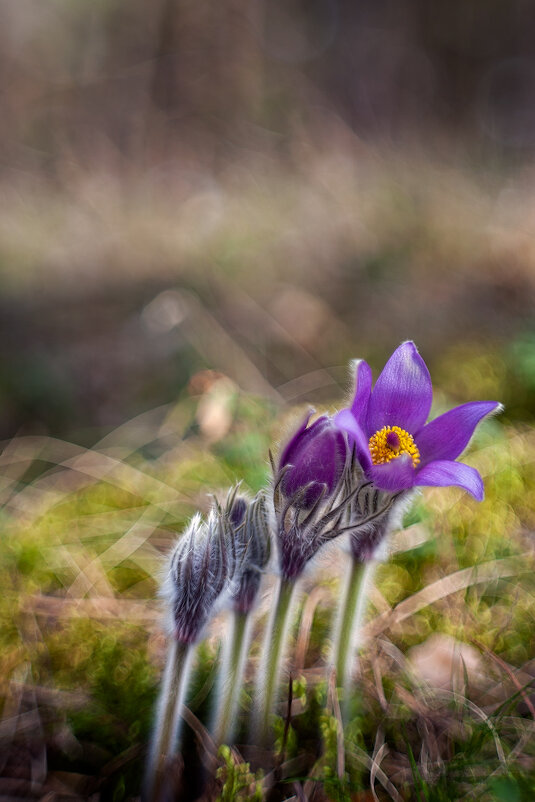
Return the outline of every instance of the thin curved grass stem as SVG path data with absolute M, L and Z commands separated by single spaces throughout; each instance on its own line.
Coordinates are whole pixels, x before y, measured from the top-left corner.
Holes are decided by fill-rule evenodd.
M 215 720 L 213 727 L 214 739 L 217 744 L 230 743 L 236 727 L 236 716 L 239 700 L 242 676 L 250 639 L 250 615 L 239 611 L 233 611 L 231 632 L 221 668 Z
M 167 763 L 174 755 L 178 746 L 178 742 L 181 719 L 180 712 L 188 682 L 191 664 L 192 646 L 179 643 L 172 637 L 169 649 L 157 711 L 156 721 L 151 743 L 145 779 L 143 798 L 144 802 L 158 802 L 162 793 L 165 770 Z

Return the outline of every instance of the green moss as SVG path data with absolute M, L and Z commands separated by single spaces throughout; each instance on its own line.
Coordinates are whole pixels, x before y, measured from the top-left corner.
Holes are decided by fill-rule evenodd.
M 379 726 L 391 756 L 384 764 L 387 775 L 394 765 L 407 780 L 397 786 L 405 799 L 443 800 L 461 798 L 475 788 L 483 800 L 528 799 L 534 781 L 529 769 L 534 750 L 527 744 L 517 754 L 527 709 L 499 661 L 520 675 L 534 657 L 533 602 L 535 587 L 531 534 L 535 525 L 535 435 L 525 427 L 487 429 L 466 459 L 485 474 L 486 500 L 478 505 L 456 489 L 425 489 L 405 516 L 404 527 L 419 526 L 429 539 L 380 565 L 375 582 L 386 603 L 394 608 L 434 583 L 444 581 L 439 597 L 369 642 L 361 657 L 362 676 L 350 705 L 350 722 L 345 731 L 345 773 L 338 777 L 338 724 L 329 704 L 324 672 L 337 596 L 337 579 L 317 563 L 318 578 L 329 591 L 326 602 L 316 608 L 302 678 L 294 679 L 295 710 L 288 730 L 286 757 L 295 757 L 303 767 L 302 777 L 312 776 L 330 799 L 348 800 L 369 787 L 369 773 L 362 755 L 372 755 Z M 252 491 L 263 485 L 268 475 L 267 450 L 275 423 L 271 406 L 244 396 L 238 400 L 231 428 L 222 441 L 210 446 L 192 430 L 172 457 L 160 449 L 141 449 L 128 457 L 124 472 L 78 482 L 79 476 L 61 468 L 54 473 L 55 496 L 36 494 L 43 476 L 42 466 L 31 475 L 21 511 L 6 507 L 2 516 L 3 533 L 0 543 L 0 641 L 3 669 L 2 698 L 9 699 L 9 679 L 23 675 L 62 701 L 46 701 L 47 738 L 53 745 L 65 725 L 80 747 L 71 754 L 56 747 L 54 768 L 98 775 L 106 764 L 122 755 L 105 784 L 105 798 L 125 799 L 138 793 L 142 762 L 139 756 L 147 745 L 161 667 L 155 655 L 165 653 L 159 622 L 140 626 L 135 616 L 154 605 L 162 557 L 195 509 L 207 507 L 209 492 L 222 492 L 239 476 Z M 508 700 L 503 710 L 485 700 L 484 692 L 470 676 L 467 689 L 473 704 L 491 711 L 493 725 L 508 757 L 509 774 L 503 774 L 492 729 L 475 715 L 471 706 L 419 686 L 403 662 L 408 650 L 439 631 L 478 648 L 499 700 Z M 218 638 L 215 629 L 199 648 L 187 703 L 202 725 L 209 722 L 218 665 Z M 261 773 L 228 751 L 220 754 L 219 799 L 262 799 Z M 505 559 L 518 560 L 517 573 L 449 593 L 446 578 L 459 571 Z M 250 704 L 262 630 L 260 616 L 241 695 L 244 713 L 239 732 L 245 744 L 250 733 L 246 711 Z M 447 758 L 424 774 L 421 750 L 426 738 Z M 291 791 L 292 776 L 280 778 L 280 794 Z M 278 724 L 279 748 L 285 725 L 282 718 Z M 371 608 L 370 619 L 381 612 Z M 194 410 L 188 398 L 188 415 Z

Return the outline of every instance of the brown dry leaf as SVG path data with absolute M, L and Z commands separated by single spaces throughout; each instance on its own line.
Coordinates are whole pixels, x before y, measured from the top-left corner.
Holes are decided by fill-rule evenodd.
M 426 641 L 410 649 L 407 655 L 410 666 L 417 678 L 436 688 L 450 689 L 463 692 L 465 671 L 468 676 L 470 684 L 485 684 L 488 680 L 483 660 L 480 653 L 472 646 L 442 633 L 433 633 Z

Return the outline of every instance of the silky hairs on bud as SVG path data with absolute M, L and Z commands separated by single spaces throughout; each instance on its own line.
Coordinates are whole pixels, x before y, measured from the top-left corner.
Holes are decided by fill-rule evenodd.
M 351 500 L 346 511 L 346 524 L 345 529 L 350 532 L 350 549 L 355 560 L 359 563 L 365 563 L 374 560 L 380 561 L 386 559 L 388 555 L 389 534 L 401 525 L 402 519 L 413 499 L 413 493 L 409 491 L 393 494 L 378 490 L 372 483 L 364 483 L 360 491 Z
M 261 492 L 251 501 L 242 496 L 238 496 L 234 493 L 230 495 L 227 505 L 227 514 L 233 530 L 237 558 L 239 566 L 231 599 L 233 606 L 238 612 L 247 613 L 252 609 L 259 589 L 263 572 L 269 560 L 271 548 L 269 518 L 265 496 Z
M 272 460 L 274 477 L 273 498 L 276 520 L 276 534 L 280 572 L 283 579 L 296 580 L 304 570 L 307 564 L 324 544 L 338 536 L 344 517 L 345 508 L 353 490 L 346 493 L 346 488 L 352 477 L 348 472 L 351 466 L 351 454 L 345 436 L 334 426 L 329 416 L 322 416 L 309 426 L 310 413 L 282 451 L 277 468 Z
M 168 604 L 169 628 L 177 641 L 186 644 L 192 644 L 198 640 L 216 605 L 228 591 L 236 568 L 236 553 L 227 516 L 213 509 L 205 523 L 198 512 L 193 518 L 171 554 L 162 592 Z

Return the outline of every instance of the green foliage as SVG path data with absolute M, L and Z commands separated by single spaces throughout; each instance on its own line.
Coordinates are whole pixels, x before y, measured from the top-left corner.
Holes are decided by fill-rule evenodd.
M 302 673 L 293 678 L 291 717 L 287 721 L 286 692 L 281 689 L 274 754 L 261 768 L 279 771 L 275 792 L 281 800 L 292 795 L 292 782 L 310 782 L 330 800 L 351 800 L 369 792 L 370 764 L 379 731 L 385 742 L 380 768 L 404 798 L 443 802 L 473 794 L 488 802 L 526 802 L 533 797 L 535 752 L 529 736 L 530 709 L 518 685 L 530 692 L 528 669 L 535 654 L 533 622 L 534 567 L 531 534 L 535 525 L 535 435 L 525 428 L 495 425 L 491 434 L 483 432 L 467 460 L 484 473 L 487 499 L 479 506 L 455 489 L 425 490 L 405 516 L 402 535 L 392 540 L 395 553 L 379 569 L 370 617 L 375 618 L 435 588 L 434 596 L 396 624 L 387 623 L 368 643 L 361 660 L 361 672 L 341 744 L 339 722 L 328 693 L 325 666 L 345 554 L 306 576 L 306 599 L 313 585 L 321 583 L 321 600 L 314 612 Z M 71 777 L 101 778 L 103 798 L 121 800 L 139 793 L 143 751 L 148 741 L 165 646 L 156 598 L 163 557 L 195 508 L 208 505 L 207 491 L 223 492 L 238 475 L 252 491 L 264 484 L 267 476 L 267 446 L 276 436 L 273 407 L 263 401 L 238 397 L 229 430 L 221 440 L 211 445 L 190 423 L 196 412 L 190 398 L 169 412 L 167 426 L 180 432 L 177 459 L 155 438 L 111 466 L 106 455 L 91 451 L 90 473 L 76 469 L 71 445 L 45 442 L 37 465 L 30 458 L 23 480 L 16 480 L 2 516 L 0 547 L 1 694 L 6 717 L 12 717 L 21 677 L 40 694 L 37 705 L 47 726 L 31 735 L 57 770 Z M 481 658 L 477 667 L 463 665 L 453 684 L 435 686 L 414 664 L 412 649 L 438 634 L 473 648 Z M 202 726 L 208 724 L 212 709 L 222 623 L 221 618 L 198 649 L 187 704 Z M 263 799 L 262 770 L 223 746 L 217 776 L 217 800 Z M 262 630 L 259 618 L 243 688 L 239 743 L 248 744 L 250 704 Z M 513 567 L 492 579 L 478 582 L 478 573 L 505 561 Z M 473 570 L 470 581 L 458 587 L 451 584 L 460 572 Z M 374 784 L 379 797 L 387 795 L 377 774 Z M 74 467 L 57 467 L 72 458 Z
M 275 716 L 273 722 L 274 754 L 283 758 L 290 758 L 296 755 L 298 744 L 297 736 L 293 726 L 287 722 L 286 718 L 279 716 Z
M 229 746 L 223 745 L 219 751 L 219 756 L 225 763 L 217 770 L 216 779 L 221 785 L 221 790 L 215 802 L 232 802 L 239 800 L 254 802 L 261 802 L 264 798 L 262 787 L 263 771 L 252 773 L 248 763 L 238 761 Z
M 535 780 L 522 774 L 515 776 L 511 775 L 503 777 L 492 778 L 489 783 L 489 789 L 492 795 L 491 799 L 495 802 L 531 802 L 535 795 Z
M 322 780 L 325 791 L 329 799 L 336 800 L 336 802 L 350 802 L 351 796 L 348 780 L 344 772 L 340 777 L 337 771 L 337 767 L 339 759 L 339 744 L 340 722 L 332 715 L 325 713 L 320 717 L 320 727 L 323 740 L 324 749 L 323 772 Z
M 102 626 L 89 619 L 76 621 L 67 629 L 48 638 L 46 656 L 38 671 L 44 678 L 49 670 L 60 687 L 84 687 L 89 698 L 83 710 L 71 711 L 70 716 L 75 736 L 87 740 L 96 740 L 112 754 L 118 749 L 123 750 L 149 735 L 156 692 L 156 675 L 153 667 L 147 658 L 145 632 L 140 628 L 127 625 Z

